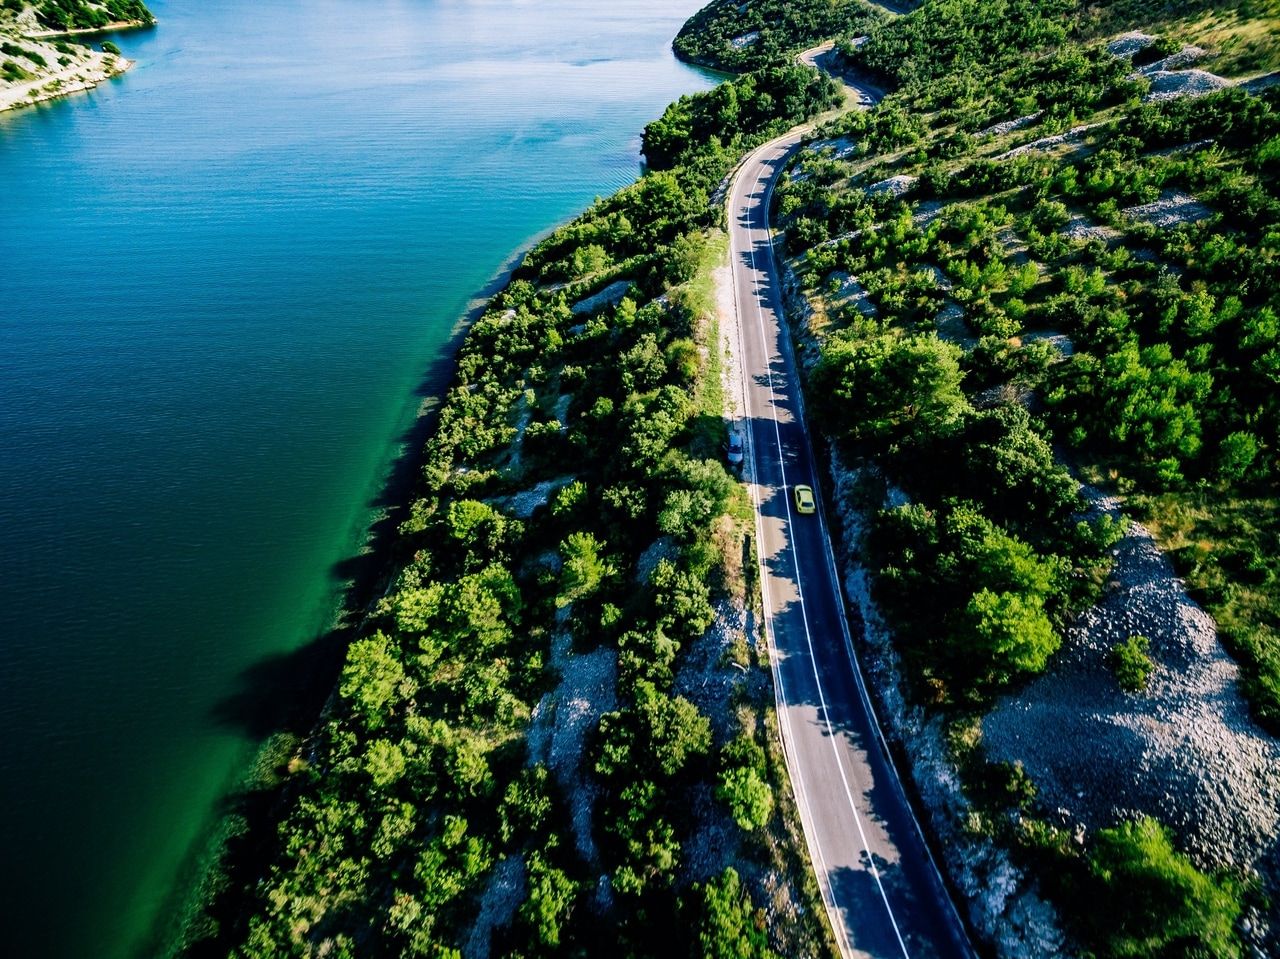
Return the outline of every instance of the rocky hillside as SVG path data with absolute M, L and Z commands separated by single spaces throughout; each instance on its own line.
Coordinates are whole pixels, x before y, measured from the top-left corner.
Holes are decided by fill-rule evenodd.
M 0 111 L 93 88 L 102 81 L 123 72 L 131 65 L 108 40 L 91 47 L 70 41 L 70 36 L 110 29 L 121 29 L 148 25 L 154 22 L 152 15 L 139 0 L 106 0 L 100 3 L 83 0 L 42 0 L 34 4 L 19 0 L 6 0 L 0 7 Z

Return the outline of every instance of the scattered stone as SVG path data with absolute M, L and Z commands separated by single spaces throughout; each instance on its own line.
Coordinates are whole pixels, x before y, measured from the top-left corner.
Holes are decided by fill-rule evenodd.
M 546 505 L 554 493 L 574 480 L 573 475 L 566 475 L 542 482 L 528 489 L 509 496 L 495 498 L 488 501 L 507 515 L 517 519 L 527 520 L 540 508 Z
M 833 305 L 846 305 L 850 306 L 865 316 L 874 316 L 878 312 L 875 304 L 871 301 L 867 292 L 850 274 L 840 271 L 835 271 L 828 278 L 828 289 L 832 283 L 839 283 L 835 293 L 829 297 L 829 302 Z
M 597 293 L 578 302 L 571 307 L 571 312 L 575 315 L 592 314 L 609 306 L 615 306 L 623 300 L 631 289 L 632 283 L 628 280 L 619 280 L 609 285 Z
M 1098 123 L 1091 123 L 1077 126 L 1061 134 L 1044 137 L 1005 152 L 994 158 L 998 160 L 1010 159 L 1032 151 L 1046 151 L 1061 145 L 1076 143 L 1082 140 L 1085 133 L 1102 124 Z
M 1250 93 L 1257 94 L 1280 83 L 1280 71 L 1274 71 L 1274 72 L 1257 77 L 1240 84 L 1241 88 Z
M 556 689 L 544 695 L 533 711 L 526 739 L 530 764 L 545 763 L 556 778 L 565 795 L 575 796 L 571 821 L 577 851 L 589 864 L 598 861 L 598 852 L 592 832 L 592 815 L 600 791 L 592 778 L 585 774 L 584 763 L 586 738 L 597 726 L 602 715 L 616 707 L 617 652 L 606 645 L 588 653 L 574 653 L 570 635 L 564 628 L 568 612 L 567 608 L 559 614 L 559 630 L 552 642 L 550 665 L 562 678 Z
M 761 35 L 760 31 L 752 31 L 731 39 L 730 46 L 736 50 L 740 50 L 748 48 L 756 44 L 760 39 Z
M 1173 156 L 1191 153 L 1212 145 L 1216 142 L 1213 138 L 1207 138 L 1190 143 L 1180 145 L 1157 151 L 1153 151 L 1150 155 L 1155 156 Z
M 1158 201 L 1125 209 L 1122 213 L 1129 218 L 1163 228 L 1170 228 L 1186 222 L 1198 222 L 1212 217 L 1215 212 L 1191 195 L 1177 191 L 1166 191 Z
M 1120 237 L 1120 233 L 1112 227 L 1096 224 L 1083 214 L 1076 214 L 1057 232 L 1070 240 L 1101 240 L 1105 242 L 1110 242 Z
M 1064 359 L 1073 356 L 1075 351 L 1073 340 L 1067 335 L 1063 333 L 1047 331 L 1024 333 L 1020 339 L 1024 345 L 1036 343 L 1044 343 L 1052 348 Z
M 808 145 L 808 150 L 814 153 L 830 153 L 829 159 L 844 160 L 853 155 L 857 150 L 857 145 L 851 138 L 845 137 L 817 140 Z
M 866 192 L 870 194 L 888 194 L 895 197 L 901 197 L 913 191 L 916 187 L 919 180 L 918 176 L 899 174 L 877 182 L 867 187 Z
M 953 283 L 943 269 L 935 264 L 925 263 L 920 265 L 919 270 L 932 278 L 937 288 L 944 292 L 950 292 L 953 288 Z
M 947 300 L 935 318 L 935 323 L 938 337 L 961 347 L 967 351 L 973 349 L 977 344 L 977 340 L 967 323 L 965 310 L 953 301 Z
M 1151 90 L 1143 99 L 1148 102 L 1161 101 L 1183 97 L 1196 97 L 1206 95 L 1231 86 L 1231 81 L 1203 70 L 1184 70 L 1180 71 L 1156 71 L 1146 75 L 1151 81 Z
M 462 952 L 465 959 L 489 959 L 491 952 L 491 938 L 494 931 L 511 925 L 517 909 L 525 899 L 527 883 L 527 871 L 521 854 L 514 854 L 501 859 L 490 872 L 486 886 L 481 896 L 475 921 Z
M 1143 67 L 1140 73 L 1146 76 L 1150 76 L 1158 72 L 1180 69 L 1188 66 L 1204 58 L 1208 52 L 1202 48 L 1191 45 L 1183 47 L 1180 51 L 1165 58 Z
M 1132 31 L 1118 36 L 1107 44 L 1107 49 L 1110 54 L 1119 58 L 1132 58 L 1139 52 L 1147 48 L 1156 41 L 1157 37 L 1138 31 Z
M 923 229 L 939 217 L 946 204 L 940 200 L 919 201 L 914 210 L 912 216 L 913 224 L 919 229 Z
M 1002 135 L 1028 126 L 1040 118 L 1043 114 L 1043 109 L 1027 115 L 1010 120 L 997 123 L 984 129 L 977 134 L 977 138 L 987 138 Z
M 984 744 L 993 761 L 1022 762 L 1037 785 L 1042 806 L 1066 810 L 1071 820 L 1094 830 L 1137 815 L 1151 815 L 1175 828 L 1181 843 L 1203 868 L 1251 869 L 1276 852 L 1280 826 L 1280 743 L 1254 724 L 1240 690 L 1239 669 L 1219 644 L 1214 622 L 1189 596 L 1149 532 L 1136 522 L 1114 550 L 1115 562 L 1107 595 L 1067 630 L 1064 645 L 1048 672 L 1019 693 L 1005 698 L 984 721 Z M 1135 635 L 1147 636 L 1155 669 L 1145 693 L 1123 692 L 1110 670 L 1109 659 L 1113 647 Z M 1093 489 L 1084 489 L 1097 512 L 1119 517 L 1119 503 Z

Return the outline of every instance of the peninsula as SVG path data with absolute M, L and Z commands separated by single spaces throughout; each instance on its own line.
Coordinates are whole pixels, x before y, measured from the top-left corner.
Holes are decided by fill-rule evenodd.
M 92 47 L 67 38 L 152 25 L 155 18 L 139 0 L 5 0 L 0 6 L 0 112 L 90 89 L 105 80 L 122 73 L 133 66 L 109 40 Z

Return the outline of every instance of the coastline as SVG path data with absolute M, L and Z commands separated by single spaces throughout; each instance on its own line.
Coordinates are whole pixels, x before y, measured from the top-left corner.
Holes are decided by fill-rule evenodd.
M 46 39 L 79 36 L 85 36 L 136 29 L 154 26 L 154 20 L 150 23 L 139 20 L 131 21 L 114 21 L 98 27 L 78 28 L 67 30 L 49 30 L 25 32 L 21 35 L 29 39 Z
M 311 755 L 314 740 L 332 710 L 338 691 L 338 674 L 349 643 L 359 636 L 379 602 L 390 591 L 400 570 L 397 551 L 399 525 L 409 509 L 441 403 L 457 369 L 457 354 L 473 324 L 483 315 L 493 298 L 506 289 L 532 249 L 558 228 L 580 217 L 580 212 L 524 240 L 470 299 L 451 328 L 449 341 L 426 371 L 413 395 L 420 400 L 411 422 L 397 441 L 400 452 L 387 464 L 377 501 L 390 504 L 370 513 L 352 557 L 358 563 L 332 612 L 329 631 L 299 651 L 305 658 L 289 715 L 255 749 L 226 792 L 222 811 L 208 823 L 202 838 L 192 845 L 169 899 L 144 946 L 150 954 L 174 959 L 185 955 L 205 923 L 233 923 L 244 914 L 245 891 L 240 884 L 256 877 L 270 860 L 272 837 L 297 783 L 287 769 L 294 757 Z
M 105 81 L 120 76 L 135 65 L 134 61 L 108 54 L 99 54 L 100 59 L 97 65 L 77 65 L 0 91 L 0 113 L 93 89 Z
M 29 79 L 10 85 L 0 86 L 0 113 L 91 90 L 105 81 L 122 75 L 137 63 L 121 55 L 78 44 L 61 43 L 62 38 L 104 34 L 153 26 L 155 22 L 131 21 L 118 21 L 99 27 L 58 31 L 54 30 L 26 31 L 19 26 L 11 31 L 0 31 L 1 38 L 27 43 L 43 63 L 26 58 L 26 71 L 34 75 Z M 45 64 L 61 67 L 49 72 Z

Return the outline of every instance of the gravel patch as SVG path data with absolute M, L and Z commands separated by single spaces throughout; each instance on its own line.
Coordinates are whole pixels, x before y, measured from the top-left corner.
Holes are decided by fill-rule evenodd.
M 1177 52 L 1161 60 L 1157 61 L 1142 68 L 1140 74 L 1150 76 L 1162 71 L 1169 71 L 1184 68 L 1202 59 L 1207 55 L 1208 51 L 1197 46 L 1187 45 Z
M 1091 123 L 1077 126 L 1063 133 L 1041 138 L 1007 151 L 995 157 L 996 160 L 1011 159 L 1029 152 L 1038 151 L 1046 151 L 1062 145 L 1079 143 L 1086 132 L 1100 125 L 1099 123 Z
M 1118 35 L 1107 44 L 1107 51 L 1114 56 L 1121 58 L 1131 58 L 1142 50 L 1147 48 L 1156 41 L 1157 37 L 1138 31 L 1134 31 Z
M 1203 867 L 1250 870 L 1277 852 L 1280 827 L 1280 743 L 1254 724 L 1240 692 L 1239 669 L 1219 644 L 1214 622 L 1188 595 L 1148 531 L 1136 522 L 1114 550 L 1115 565 L 1106 597 L 1067 630 L 1064 646 L 1047 673 L 1018 694 L 1004 699 L 984 721 L 984 740 L 991 759 L 1022 762 L 1039 788 L 1040 802 L 1066 819 L 1096 830 L 1137 814 L 1152 815 L 1174 828 L 1181 844 Z M 1107 661 L 1114 646 L 1134 635 L 1148 636 L 1155 670 L 1145 693 L 1131 694 L 1120 690 Z M 1086 493 L 1097 510 L 1118 517 L 1118 503 L 1086 487 Z
M 1051 347 L 1064 359 L 1073 356 L 1075 352 L 1074 342 L 1068 335 L 1050 331 L 1024 333 L 1020 339 L 1025 346 L 1034 343 L 1045 343 Z
M 491 937 L 495 930 L 510 926 L 520 905 L 524 901 L 527 890 L 527 871 L 521 855 L 511 855 L 500 860 L 491 871 L 484 891 L 481 896 L 476 919 L 466 943 L 461 950 L 464 959 L 489 959 L 491 952 Z
M 1248 92 L 1256 94 L 1279 84 L 1280 84 L 1280 71 L 1276 71 L 1243 82 L 1240 86 Z
M 919 180 L 917 176 L 901 174 L 876 182 L 865 188 L 868 194 L 888 194 L 895 197 L 903 196 L 913 191 L 916 187 Z
M 954 287 L 952 282 L 949 277 L 942 268 L 935 264 L 927 263 L 919 265 L 919 270 L 930 276 L 938 290 L 945 292 L 950 292 Z
M 923 229 L 939 217 L 946 205 L 945 201 L 937 200 L 920 201 L 915 207 L 912 216 L 913 224 L 919 229 Z
M 829 154 L 829 159 L 843 160 L 855 154 L 857 150 L 857 145 L 850 137 L 817 140 L 807 145 L 807 149 L 811 152 L 819 154 Z
M 1043 114 L 1043 109 L 1027 115 L 992 125 L 982 130 L 977 134 L 977 138 L 987 138 L 1006 134 L 1028 126 L 1040 118 Z
M 575 315 L 592 314 L 608 306 L 618 305 L 630 290 L 632 285 L 630 280 L 619 280 L 609 285 L 597 293 L 578 302 L 571 307 L 571 312 Z
M 529 764 L 544 763 L 551 770 L 564 794 L 573 797 L 572 824 L 576 850 L 587 863 L 598 863 L 598 852 L 592 833 L 592 817 L 600 789 L 585 771 L 585 739 L 596 728 L 602 715 L 616 707 L 617 653 L 613 648 L 602 647 L 588 653 L 574 653 L 569 633 L 562 629 L 552 642 L 550 664 L 562 677 L 555 690 L 546 694 L 534 709 L 527 735 Z M 562 610 L 558 616 L 563 627 L 569 610 Z
M 1185 97 L 1199 97 L 1232 86 L 1231 81 L 1217 75 L 1201 70 L 1162 71 L 1145 74 L 1151 81 L 1151 90 L 1143 99 L 1149 102 L 1160 101 Z
M 1112 227 L 1097 224 L 1082 214 L 1076 214 L 1057 232 L 1068 239 L 1087 241 L 1092 240 L 1113 241 L 1122 235 Z
M 730 40 L 730 46 L 735 49 L 745 49 L 751 47 L 759 41 L 761 34 L 759 31 L 751 31 L 751 32 L 735 37 Z
M 506 514 L 516 519 L 527 520 L 540 508 L 546 505 L 554 493 L 574 480 L 574 476 L 566 475 L 542 482 L 528 489 L 509 496 L 496 498 L 486 501 Z
M 1170 228 L 1186 222 L 1196 222 L 1207 219 L 1214 215 L 1213 211 L 1191 195 L 1177 191 L 1166 191 L 1158 201 L 1129 208 L 1122 211 L 1125 216 L 1163 228 Z
M 866 316 L 875 316 L 878 311 L 876 306 L 870 299 L 866 290 L 849 274 L 842 271 L 835 271 L 828 278 L 828 289 L 833 281 L 838 282 L 839 286 L 829 299 L 830 304 L 834 306 L 849 306 Z
M 948 299 L 934 319 L 939 338 L 960 346 L 967 351 L 973 349 L 978 341 L 966 321 L 966 313 L 962 306 Z
M 674 681 L 674 692 L 694 703 L 711 722 L 714 743 L 719 748 L 731 738 L 736 727 L 732 704 L 737 693 L 751 680 L 758 687 L 764 678 L 760 671 L 737 666 L 726 658 L 733 648 L 736 639 L 748 629 L 746 613 L 726 600 L 716 604 L 716 617 L 711 627 L 697 640 L 681 652 L 681 662 Z

